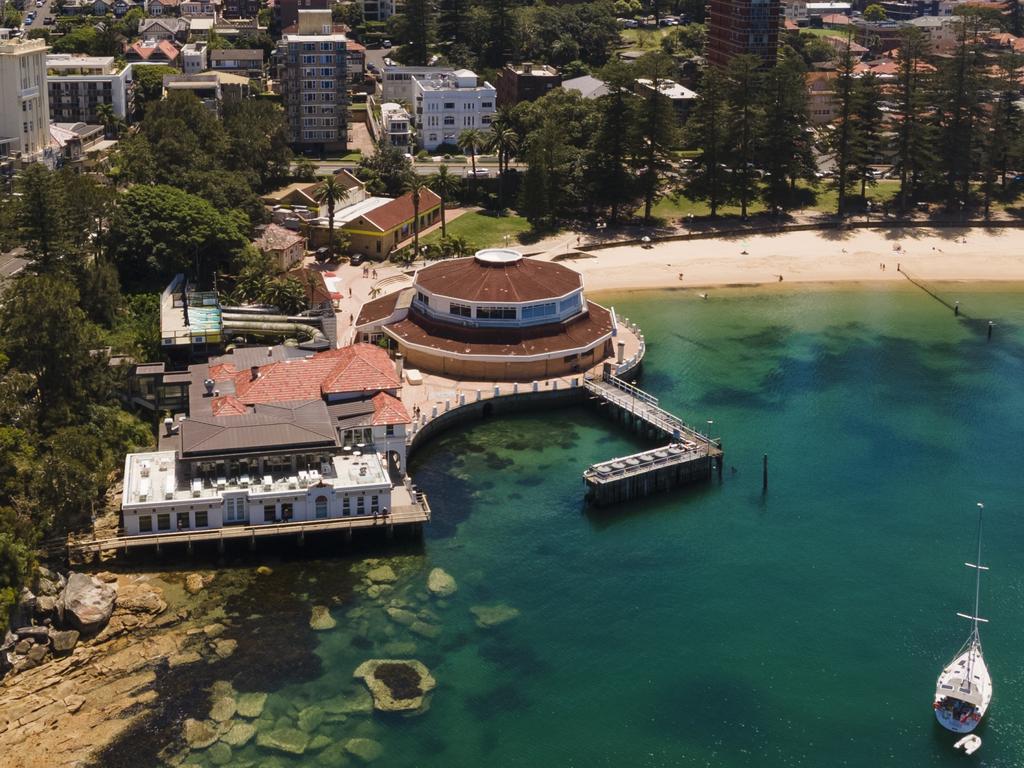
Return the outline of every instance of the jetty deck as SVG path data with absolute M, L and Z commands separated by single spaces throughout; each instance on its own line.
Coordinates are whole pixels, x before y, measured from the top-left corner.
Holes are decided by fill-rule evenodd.
M 588 499 L 597 506 L 623 502 L 683 485 L 710 479 L 716 468 L 721 473 L 724 454 L 720 441 L 689 426 L 684 421 L 660 406 L 657 398 L 614 375 L 610 368 L 606 368 L 601 378 L 588 378 L 583 385 L 599 405 L 607 407 L 611 414 L 650 436 L 670 440 L 665 446 L 594 464 L 583 473 Z

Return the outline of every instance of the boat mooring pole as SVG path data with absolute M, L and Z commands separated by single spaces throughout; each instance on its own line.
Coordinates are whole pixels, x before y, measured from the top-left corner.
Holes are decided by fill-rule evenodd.
M 989 321 L 987 329 L 987 340 L 991 340 L 993 332 L 994 325 L 994 321 Z
M 763 492 L 766 492 L 768 488 L 768 455 L 764 453 L 763 458 Z

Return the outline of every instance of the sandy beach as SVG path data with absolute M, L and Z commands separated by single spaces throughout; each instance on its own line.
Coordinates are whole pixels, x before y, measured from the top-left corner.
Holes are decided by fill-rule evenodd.
M 1013 229 L 896 229 L 887 230 L 805 231 L 768 235 L 731 235 L 716 239 L 662 242 L 648 248 L 632 245 L 588 252 L 585 245 L 575 254 L 565 255 L 575 249 L 575 237 L 537 257 L 547 260 L 558 260 L 582 273 L 588 290 L 595 291 L 772 284 L 784 284 L 905 282 L 905 277 L 896 270 L 898 266 L 915 279 L 929 281 L 991 281 L 1024 282 L 1024 231 Z

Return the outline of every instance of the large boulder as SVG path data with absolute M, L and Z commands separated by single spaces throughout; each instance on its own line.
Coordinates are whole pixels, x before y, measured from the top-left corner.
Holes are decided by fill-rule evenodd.
M 59 655 L 70 653 L 74 648 L 79 638 L 79 632 L 75 630 L 58 631 L 51 628 L 49 634 L 51 646 L 54 654 Z
M 35 592 L 37 596 L 41 596 L 58 597 L 65 584 L 64 577 L 57 573 L 43 566 L 38 566 L 35 584 Z
M 438 597 L 445 597 L 449 596 L 457 591 L 457 584 L 454 578 L 441 568 L 434 568 L 429 572 L 427 583 L 427 587 L 430 593 Z
M 416 660 L 373 659 L 362 663 L 353 673 L 354 677 L 363 679 L 374 699 L 374 707 L 381 711 L 414 711 L 422 709 L 425 695 L 436 686 L 436 682 L 425 665 Z
M 185 588 L 188 593 L 193 595 L 197 594 L 203 590 L 205 586 L 204 578 L 199 573 L 191 573 L 186 576 L 184 584 Z
M 83 634 L 94 634 L 103 628 L 109 620 L 112 614 L 117 595 L 116 585 L 106 584 L 94 577 L 80 573 L 70 573 L 60 601 L 61 608 L 66 622 Z

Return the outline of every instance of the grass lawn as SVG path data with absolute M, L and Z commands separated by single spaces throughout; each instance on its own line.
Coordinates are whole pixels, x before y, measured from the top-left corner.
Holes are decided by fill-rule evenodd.
M 520 242 L 519 236 L 531 231 L 531 226 L 525 218 L 514 214 L 499 217 L 493 214 L 475 211 L 466 213 L 448 223 L 447 227 L 448 235 L 464 237 L 473 249 L 505 245 L 504 235 L 510 235 L 509 244 L 513 245 Z M 438 229 L 420 239 L 422 243 L 431 243 L 440 240 L 442 230 Z
M 620 37 L 627 47 L 632 49 L 647 50 L 660 50 L 660 42 L 663 37 L 668 34 L 673 27 L 664 27 L 662 28 L 648 28 L 626 29 L 620 30 Z
M 691 214 L 697 217 L 710 215 L 710 211 L 706 203 L 692 201 L 681 195 L 664 197 L 655 204 L 652 212 L 655 217 L 668 221 L 675 220 Z M 867 188 L 867 198 L 874 203 L 881 203 L 892 200 L 897 194 L 899 186 L 898 180 L 884 179 Z M 816 191 L 816 198 L 813 204 L 809 205 L 807 209 L 830 213 L 835 213 L 838 200 L 837 191 L 822 184 Z M 738 204 L 719 207 L 719 215 L 738 215 L 740 211 Z M 759 199 L 748 206 L 748 213 L 753 214 L 763 212 L 766 208 Z M 859 197 L 859 187 L 850 193 L 850 198 Z

